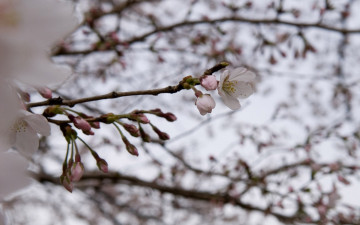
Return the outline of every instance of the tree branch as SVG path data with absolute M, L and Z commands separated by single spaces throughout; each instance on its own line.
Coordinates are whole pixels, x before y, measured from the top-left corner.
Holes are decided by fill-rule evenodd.
M 166 32 L 171 31 L 177 28 L 196 25 L 201 24 L 211 24 L 229 22 L 235 22 L 253 24 L 269 24 L 286 25 L 294 27 L 309 28 L 319 28 L 324 30 L 336 32 L 345 34 L 354 33 L 360 33 L 360 29 L 348 29 L 341 27 L 336 27 L 329 25 L 321 23 L 311 23 L 297 22 L 285 21 L 277 19 L 278 18 L 272 19 L 255 19 L 240 17 L 225 17 L 211 20 L 201 20 L 185 21 L 167 26 L 157 28 L 140 36 L 134 37 L 124 42 L 129 44 L 137 42 L 144 41 L 148 37 L 154 34 L 161 32 Z M 90 50 L 76 51 L 68 51 L 54 52 L 52 56 L 65 55 L 88 54 L 93 52 L 104 51 L 109 51 L 109 49 L 100 50 L 88 49 Z
M 65 100 L 60 97 L 56 98 L 52 98 L 45 101 L 40 102 L 30 103 L 26 105 L 28 109 L 34 107 L 44 106 L 51 105 L 65 105 L 71 107 L 77 104 L 107 99 L 111 99 L 128 96 L 145 95 L 156 95 L 164 93 L 168 93 L 172 94 L 180 91 L 185 89 L 183 85 L 187 80 L 181 80 L 178 85 L 173 86 L 169 86 L 164 88 L 145 90 L 134 91 L 124 92 L 116 92 L 114 91 L 106 94 L 88 97 L 71 100 Z M 203 75 L 209 75 L 222 69 L 230 64 L 226 62 L 221 62 L 210 68 L 206 70 Z M 198 85 L 197 83 L 193 85 Z
M 215 193 L 207 191 L 189 190 L 179 187 L 173 187 L 159 184 L 155 182 L 148 181 L 142 180 L 136 177 L 121 174 L 121 173 L 114 172 L 105 174 L 101 173 L 92 173 L 84 174 L 80 182 L 93 181 L 95 180 L 100 181 L 109 180 L 116 183 L 120 183 L 142 187 L 146 188 L 150 188 L 158 191 L 161 193 L 167 193 L 186 198 L 190 199 L 210 202 L 214 202 L 229 203 L 237 206 L 245 210 L 261 212 L 265 214 L 270 214 L 274 216 L 281 221 L 288 223 L 294 223 L 297 219 L 297 215 L 289 216 L 284 215 L 271 211 L 267 208 L 263 209 L 253 205 L 242 202 L 238 197 L 233 197 L 226 193 Z M 48 182 L 57 184 L 61 184 L 58 179 L 48 175 L 44 174 L 33 174 L 33 177 L 42 183 Z

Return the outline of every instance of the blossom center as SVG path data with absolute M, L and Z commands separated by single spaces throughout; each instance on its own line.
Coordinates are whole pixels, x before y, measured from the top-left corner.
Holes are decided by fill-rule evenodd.
M 17 120 L 13 126 L 13 131 L 17 133 L 26 132 L 27 128 L 27 123 L 23 120 Z
M 235 81 L 229 81 L 227 78 L 223 83 L 222 89 L 229 94 L 234 94 L 237 90 L 236 85 L 237 87 L 238 81 L 234 80 Z

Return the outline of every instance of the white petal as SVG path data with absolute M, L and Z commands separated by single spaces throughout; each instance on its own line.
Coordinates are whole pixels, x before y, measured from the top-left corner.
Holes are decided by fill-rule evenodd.
M 231 95 L 236 98 L 241 98 L 243 99 L 248 97 L 252 94 L 254 93 L 254 88 L 252 84 L 244 82 L 239 82 L 236 86 L 236 91 Z
M 236 68 L 232 70 L 231 69 L 230 76 L 231 78 L 234 77 L 244 74 L 247 70 L 245 67 L 238 67 Z
M 247 68 L 239 67 L 241 68 L 237 68 L 232 71 L 229 79 L 232 81 L 235 80 L 241 82 L 239 81 L 248 82 L 254 82 L 256 77 L 255 73 L 246 69 Z
M 6 131 L 0 132 L 0 152 L 3 152 L 8 150 L 12 147 L 14 146 L 16 138 L 16 133 L 8 130 Z
M 218 89 L 221 89 L 223 85 L 224 80 L 225 81 L 227 77 L 229 77 L 230 72 L 227 70 L 226 70 L 221 74 L 220 81 L 218 87 Z
M 39 145 L 39 138 L 37 135 L 35 130 L 34 130 L 29 126 L 27 126 L 25 130 L 26 131 L 18 132 L 16 134 L 16 139 L 15 148 L 20 152 L 26 156 L 31 157 L 32 154 L 38 149 Z
M 5 153 L 0 153 L 0 200 L 1 200 L 8 195 L 28 185 L 31 181 L 29 177 L 28 177 L 26 173 L 28 165 L 28 162 L 22 157 L 20 155 L 13 152 L 7 152 Z M 0 223 L 1 225 L 1 220 Z
M 37 114 L 29 114 L 31 115 L 27 115 L 23 118 L 27 123 L 30 127 L 38 133 L 45 136 L 49 136 L 50 134 L 50 126 L 48 122 L 44 116 Z
M 218 92 L 224 102 L 224 104 L 228 107 L 233 110 L 239 109 L 241 106 L 237 98 L 235 98 L 229 95 L 226 92 L 220 91 Z
M 43 50 L 49 50 L 56 40 L 58 41 L 75 28 L 76 24 L 76 20 L 73 14 L 73 9 L 71 4 L 58 1 L 40 0 L 18 0 L 14 7 L 19 16 L 19 20 L 15 27 L 17 33 L 16 37 L 29 41 L 29 43 L 39 43 L 44 46 Z

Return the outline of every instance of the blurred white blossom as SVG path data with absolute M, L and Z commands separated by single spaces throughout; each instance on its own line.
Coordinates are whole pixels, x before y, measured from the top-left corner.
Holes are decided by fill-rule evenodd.
M 0 140 L 0 149 L 4 151 L 14 146 L 18 151 L 27 156 L 31 156 L 39 147 L 39 138 L 37 133 L 46 136 L 50 135 L 50 126 L 46 118 L 41 115 L 31 113 L 24 110 L 21 110 L 18 115 L 15 119 L 7 129 L 1 129 Z
M 66 3 L 53 0 L 0 0 L 0 77 L 15 78 L 32 85 L 46 85 L 56 83 L 62 81 L 70 74 L 70 70 L 66 67 L 54 65 L 50 58 L 50 51 L 54 44 L 74 29 L 76 24 L 71 5 Z
M 248 97 L 253 93 L 255 89 L 254 85 L 256 76 L 252 71 L 250 71 L 243 67 L 238 67 L 233 70 L 229 71 L 230 70 L 225 70 L 221 76 L 220 81 L 218 88 L 218 93 L 222 98 L 226 106 L 233 110 L 241 108 L 238 98 L 244 99 Z
M 0 201 L 4 199 L 8 195 L 26 186 L 30 183 L 30 179 L 26 174 L 28 163 L 26 159 L 22 157 L 20 157 L 17 153 L 13 152 L 0 152 Z M 1 219 L 0 222 L 1 225 Z

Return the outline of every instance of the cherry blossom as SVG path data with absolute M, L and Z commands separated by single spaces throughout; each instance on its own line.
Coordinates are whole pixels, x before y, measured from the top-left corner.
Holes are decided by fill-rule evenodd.
M 198 97 L 196 103 L 195 103 L 201 115 L 204 115 L 208 113 L 211 113 L 213 108 L 215 108 L 216 104 L 213 98 L 208 94 L 203 94 Z
M 256 75 L 252 72 L 243 67 L 238 67 L 233 70 L 229 71 L 230 70 L 225 70 L 221 76 L 220 81 L 218 88 L 218 92 L 227 107 L 228 106 L 231 110 L 239 109 L 241 106 L 238 99 L 239 98 L 243 99 L 249 97 L 254 91 L 254 86 Z
M 46 118 L 41 115 L 31 113 L 21 109 L 14 121 L 6 128 L 1 128 L 0 135 L 0 148 L 4 151 L 12 147 L 13 147 L 20 152 L 26 156 L 30 156 L 38 149 L 39 143 L 39 138 L 37 133 L 46 136 L 50 135 L 50 126 Z

